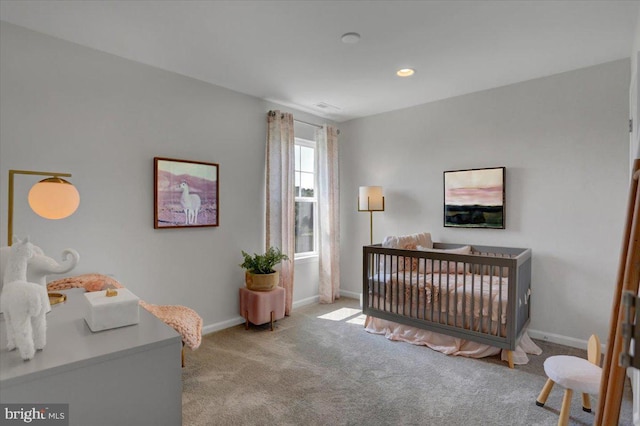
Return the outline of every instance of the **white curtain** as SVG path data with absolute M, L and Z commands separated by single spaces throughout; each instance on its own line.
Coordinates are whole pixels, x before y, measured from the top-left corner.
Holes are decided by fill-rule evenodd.
M 319 291 L 320 303 L 332 303 L 339 298 L 340 283 L 339 258 L 340 225 L 339 220 L 339 181 L 338 158 L 338 132 L 334 127 L 325 125 L 316 132 L 316 140 L 318 164 L 318 187 L 319 245 Z
M 269 111 L 267 119 L 268 125 L 266 151 L 266 247 L 279 247 L 283 253 L 289 257 L 289 261 L 282 261 L 280 271 L 280 286 L 286 289 L 285 315 L 289 315 L 292 307 L 294 274 L 295 238 L 294 175 L 294 134 L 293 115 L 276 111 Z

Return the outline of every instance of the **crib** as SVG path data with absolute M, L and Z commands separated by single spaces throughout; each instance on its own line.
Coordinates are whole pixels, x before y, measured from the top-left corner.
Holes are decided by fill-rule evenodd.
M 363 313 L 370 316 L 506 350 L 509 366 L 513 367 L 512 355 L 530 320 L 531 270 L 531 249 L 440 243 L 435 242 L 431 250 L 425 248 L 409 249 L 388 248 L 378 244 L 363 247 Z

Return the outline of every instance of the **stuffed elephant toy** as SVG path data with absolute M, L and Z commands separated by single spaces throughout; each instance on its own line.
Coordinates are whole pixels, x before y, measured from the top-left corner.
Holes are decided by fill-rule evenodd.
M 50 257 L 46 256 L 41 248 L 37 246 L 33 246 L 35 254 L 28 262 L 27 267 L 27 281 L 41 285 L 46 287 L 46 277 L 51 274 L 61 274 L 66 273 L 75 268 L 79 261 L 79 255 L 77 251 L 72 249 L 64 249 L 62 253 L 63 262 L 59 263 Z M 0 292 L 3 286 L 5 268 L 10 252 L 11 247 L 0 247 Z M 47 312 L 51 310 L 50 304 L 47 308 Z

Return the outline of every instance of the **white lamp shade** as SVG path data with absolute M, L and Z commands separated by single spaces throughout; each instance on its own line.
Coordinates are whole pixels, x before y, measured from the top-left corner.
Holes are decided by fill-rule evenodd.
M 381 186 L 360 186 L 359 189 L 359 210 L 368 211 L 384 211 L 384 206 L 383 191 Z
M 61 219 L 69 216 L 75 212 L 79 205 L 80 199 L 78 191 L 72 184 L 65 180 L 60 178 L 49 178 L 41 181 L 34 185 L 29 192 L 28 197 L 29 204 L 33 211 L 40 216 L 49 219 Z

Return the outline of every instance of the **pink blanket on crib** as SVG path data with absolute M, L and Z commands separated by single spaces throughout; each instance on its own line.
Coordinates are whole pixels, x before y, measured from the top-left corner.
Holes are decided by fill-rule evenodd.
M 507 320 L 508 281 L 507 277 L 497 277 L 488 275 L 456 274 L 426 274 L 413 271 L 407 271 L 388 275 L 376 275 L 372 281 L 372 289 L 375 294 L 384 290 L 385 301 L 394 305 L 400 303 L 422 303 L 433 304 L 433 308 L 427 308 L 442 312 L 447 311 L 455 315 L 464 315 L 477 317 L 481 316 L 492 321 L 500 321 L 503 325 Z
M 492 346 L 450 336 L 373 317 L 368 315 L 365 322 L 365 330 L 373 334 L 380 334 L 391 340 L 426 346 L 434 350 L 450 355 L 462 356 L 474 358 L 481 358 L 496 355 L 502 351 L 501 356 L 502 360 L 507 360 L 506 351 Z M 527 354 L 540 355 L 542 351 L 530 338 L 525 331 L 513 355 L 514 364 L 527 364 L 529 360 Z

